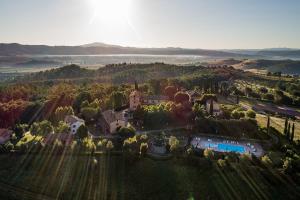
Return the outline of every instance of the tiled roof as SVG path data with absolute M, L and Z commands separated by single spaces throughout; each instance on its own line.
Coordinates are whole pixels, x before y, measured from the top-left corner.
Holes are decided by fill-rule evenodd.
M 109 124 L 117 120 L 123 120 L 122 117 L 122 111 L 118 112 L 114 112 L 113 110 L 107 110 L 103 112 L 102 111 L 102 115 L 106 122 Z
M 78 116 L 73 115 L 69 115 L 65 117 L 65 122 L 71 124 L 75 123 L 76 122 L 80 122 L 84 123 L 84 120 L 77 117 Z

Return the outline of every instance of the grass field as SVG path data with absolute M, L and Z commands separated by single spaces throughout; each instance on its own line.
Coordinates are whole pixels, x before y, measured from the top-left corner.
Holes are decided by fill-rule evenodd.
M 276 129 L 281 133 L 283 133 L 284 129 L 285 119 L 277 117 L 270 117 L 270 126 L 274 127 Z M 258 123 L 261 127 L 266 127 L 267 123 L 267 117 L 266 115 L 258 114 L 256 115 L 256 119 Z M 295 135 L 294 140 L 300 140 L 300 123 L 299 121 L 295 121 Z M 292 126 L 292 123 L 291 124 Z
M 13 199 L 31 200 L 40 199 L 83 199 L 87 200 L 92 199 L 120 199 L 129 200 L 150 199 L 148 200 L 159 199 L 181 200 L 184 199 L 292 199 L 300 195 L 300 189 L 296 187 L 288 177 L 279 176 L 278 172 L 266 170 L 252 166 L 243 167 L 239 164 L 234 164 L 228 169 L 221 169 L 214 162 L 212 163 L 202 158 L 197 158 L 192 161 L 181 160 L 175 159 L 167 161 L 154 161 L 148 158 L 144 158 L 129 162 L 124 156 L 99 156 L 95 158 L 90 156 L 54 155 L 0 155 L 0 199 L 12 200 Z

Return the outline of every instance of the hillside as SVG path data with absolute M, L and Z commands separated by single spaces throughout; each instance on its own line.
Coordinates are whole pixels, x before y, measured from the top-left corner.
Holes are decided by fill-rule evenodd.
M 288 60 L 266 60 L 262 59 L 256 60 L 249 60 L 247 59 L 245 60 L 227 59 L 225 60 L 221 60 L 213 62 L 210 62 L 209 65 L 227 65 L 232 66 L 238 69 L 242 69 L 247 70 L 252 69 L 261 70 L 265 70 L 271 72 L 281 72 L 285 74 L 300 74 L 300 61 Z
M 196 49 L 170 48 L 146 48 L 124 47 L 120 46 L 97 43 L 80 46 L 58 46 L 36 45 L 23 45 L 15 43 L 10 44 L 0 44 L 0 56 L 5 56 L 28 55 L 94 55 L 117 54 L 140 54 L 163 55 L 200 55 L 205 56 L 228 57 L 235 57 L 240 55 L 238 54 L 214 50 Z

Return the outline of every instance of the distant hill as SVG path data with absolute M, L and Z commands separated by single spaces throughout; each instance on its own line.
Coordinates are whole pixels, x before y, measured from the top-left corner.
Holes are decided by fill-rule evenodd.
M 251 69 L 266 70 L 270 72 L 281 72 L 287 74 L 300 74 L 300 61 L 290 60 L 266 60 L 262 59 L 254 60 L 248 60 L 250 59 L 242 60 L 229 59 L 225 60 L 221 60 L 216 62 L 212 62 L 209 64 L 216 65 L 231 65 L 235 67 L 235 68 L 247 70 L 245 69 Z
M 214 50 L 196 49 L 170 48 L 145 48 L 125 47 L 100 43 L 95 43 L 79 46 L 58 46 L 36 45 L 25 45 L 14 43 L 9 44 L 0 44 L 0 56 L 7 56 L 30 55 L 94 55 L 117 54 L 140 54 L 163 55 L 197 55 L 204 56 L 227 57 L 235 57 L 240 56 L 239 54 L 228 52 Z

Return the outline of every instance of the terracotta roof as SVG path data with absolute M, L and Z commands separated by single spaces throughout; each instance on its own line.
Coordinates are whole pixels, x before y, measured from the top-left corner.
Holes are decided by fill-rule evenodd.
M 105 110 L 107 111 L 102 112 L 103 117 L 108 124 L 109 124 L 117 120 L 123 120 L 122 116 L 122 112 L 121 111 L 119 112 L 115 112 L 112 110 Z
M 77 117 L 78 116 L 73 115 L 69 115 L 67 116 L 66 116 L 64 121 L 67 123 L 72 124 L 79 121 L 79 122 L 83 122 L 84 124 L 84 120 Z
M 141 92 L 137 91 L 139 90 L 135 90 L 131 92 L 130 95 L 130 96 L 134 96 L 141 95 Z

